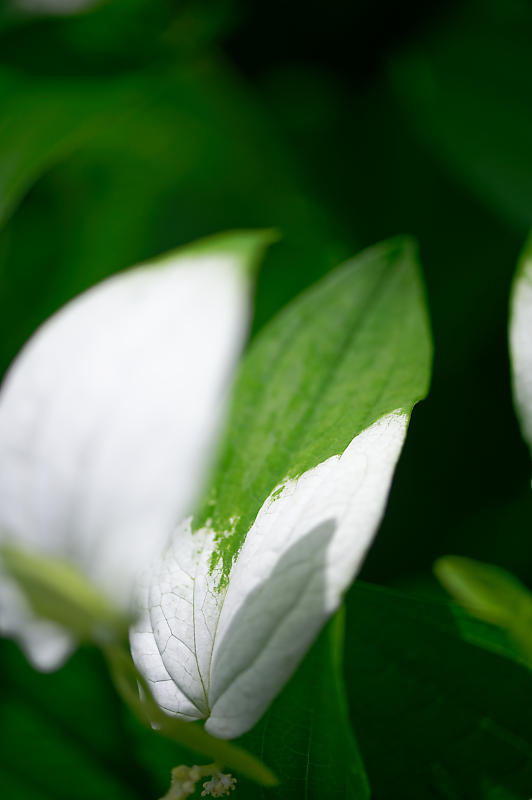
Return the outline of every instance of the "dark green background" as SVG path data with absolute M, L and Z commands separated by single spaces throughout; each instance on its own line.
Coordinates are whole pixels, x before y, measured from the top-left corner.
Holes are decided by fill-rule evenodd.
M 459 640 L 431 578 L 431 565 L 439 554 L 458 553 L 501 564 L 532 584 L 530 463 L 512 408 L 506 336 L 509 292 L 516 261 L 532 219 L 532 5 L 514 0 L 426 3 L 400 2 L 257 3 L 232 1 L 113 0 L 73 18 L 22 17 L 0 2 L 0 220 L 1 362 L 3 371 L 35 326 L 67 299 L 108 274 L 194 238 L 232 227 L 278 227 L 284 236 L 266 258 L 256 289 L 255 331 L 285 303 L 350 254 L 385 237 L 407 232 L 419 240 L 435 342 L 434 378 L 429 399 L 416 409 L 381 531 L 364 568 L 362 580 L 391 589 L 354 588 L 347 601 L 346 678 L 351 714 L 375 798 L 524 798 L 532 796 L 532 684 L 522 668 Z M 167 789 L 168 770 L 182 759 L 173 746 L 139 729 L 119 705 L 97 654 L 80 651 L 62 671 L 49 677 L 33 674 L 11 642 L 2 643 L 2 722 L 0 730 L 0 781 L 11 798 L 155 798 Z M 278 731 L 290 723 L 281 712 L 288 697 L 305 709 L 328 684 L 304 666 L 273 709 Z M 312 784 L 294 781 L 283 797 L 318 797 Z M 272 749 L 263 756 L 290 781 L 291 763 Z M 343 796 L 336 775 L 329 796 Z M 296 737 L 285 749 L 300 757 Z M 260 796 L 243 785 L 240 796 Z M 303 740 L 309 724 L 300 719 Z

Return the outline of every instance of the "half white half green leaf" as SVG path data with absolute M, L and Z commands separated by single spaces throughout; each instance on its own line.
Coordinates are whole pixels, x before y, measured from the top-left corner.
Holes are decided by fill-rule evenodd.
M 415 247 L 409 239 L 393 239 L 360 254 L 301 296 L 264 329 L 250 348 L 239 374 L 228 428 L 208 499 L 195 518 L 182 522 L 160 567 L 146 581 L 141 598 L 143 613 L 130 638 L 137 666 L 151 684 L 155 698 L 165 710 L 184 719 L 205 719 L 208 732 L 223 738 L 233 738 L 251 728 L 287 680 L 355 577 L 381 519 L 413 405 L 427 393 L 430 372 L 431 342 Z
M 11 366 L 0 392 L 0 536 L 8 574 L 2 578 L 2 629 L 19 638 L 34 663 L 41 668 L 55 668 L 72 646 L 72 638 L 93 632 L 95 638 L 109 617 L 97 611 L 106 604 L 125 618 L 131 615 L 132 586 L 139 571 L 164 550 L 177 521 L 188 513 L 203 489 L 204 473 L 210 462 L 210 452 L 223 414 L 226 389 L 247 330 L 251 267 L 271 236 L 262 232 L 237 232 L 208 239 L 104 281 L 65 306 L 38 330 Z M 85 598 L 92 598 L 84 619 L 76 612 L 77 625 L 72 625 L 72 609 Z

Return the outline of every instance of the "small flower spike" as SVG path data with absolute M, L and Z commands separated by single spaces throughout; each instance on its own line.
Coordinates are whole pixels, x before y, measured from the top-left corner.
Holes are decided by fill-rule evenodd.
M 236 779 L 230 774 L 226 774 L 218 772 L 208 781 L 203 784 L 204 789 L 200 795 L 204 797 L 210 796 L 215 798 L 218 797 L 227 796 L 235 789 L 236 783 Z

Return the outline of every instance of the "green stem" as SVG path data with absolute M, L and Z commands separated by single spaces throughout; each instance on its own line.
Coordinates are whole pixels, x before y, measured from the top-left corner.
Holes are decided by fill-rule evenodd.
M 258 759 L 241 748 L 230 743 L 216 738 L 207 733 L 198 723 L 187 722 L 169 716 L 162 711 L 156 702 L 147 683 L 137 670 L 126 647 L 114 644 L 107 647 L 104 651 L 115 686 L 126 703 L 145 725 L 156 728 L 158 733 L 216 762 L 222 768 L 230 768 L 260 784 L 269 787 L 277 785 L 278 781 L 274 773 Z

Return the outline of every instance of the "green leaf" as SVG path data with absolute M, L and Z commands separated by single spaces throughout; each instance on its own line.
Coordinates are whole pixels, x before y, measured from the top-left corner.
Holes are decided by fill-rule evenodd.
M 510 573 L 496 566 L 457 556 L 446 556 L 437 561 L 434 568 L 436 576 L 454 599 L 473 614 L 481 619 L 494 624 L 506 630 L 528 666 L 532 669 L 532 593 L 516 578 Z
M 414 244 L 408 238 L 397 238 L 370 248 L 345 264 L 279 314 L 251 347 L 236 383 L 228 430 L 208 500 L 194 522 L 198 529 L 208 518 L 213 529 L 222 533 L 231 530 L 231 535 L 219 538 L 219 552 L 226 576 L 263 502 L 283 480 L 294 479 L 334 455 L 341 454 L 357 435 L 383 416 L 399 409 L 409 414 L 414 404 L 425 396 L 428 388 L 431 354 L 430 334 Z
M 247 784 L 239 786 L 239 797 L 257 800 L 292 800 L 300 797 L 309 800 L 330 797 L 363 800 L 371 796 L 362 760 L 355 741 L 349 720 L 342 671 L 344 628 L 344 613 L 342 609 L 327 625 L 292 678 L 255 728 L 238 742 L 256 754 L 264 761 L 277 764 L 279 787 L 267 791 Z
M 445 603 L 420 601 L 402 593 L 358 582 L 348 595 L 346 666 L 347 684 L 352 716 L 375 800 L 388 800 L 392 797 L 407 800 L 460 800 L 464 798 L 510 800 L 529 796 L 532 783 L 532 720 L 527 711 L 528 698 L 532 695 L 532 680 L 529 670 L 501 655 L 485 650 L 486 646 L 504 654 L 504 642 L 495 629 L 474 620 L 464 628 L 461 624 L 466 615 Z

